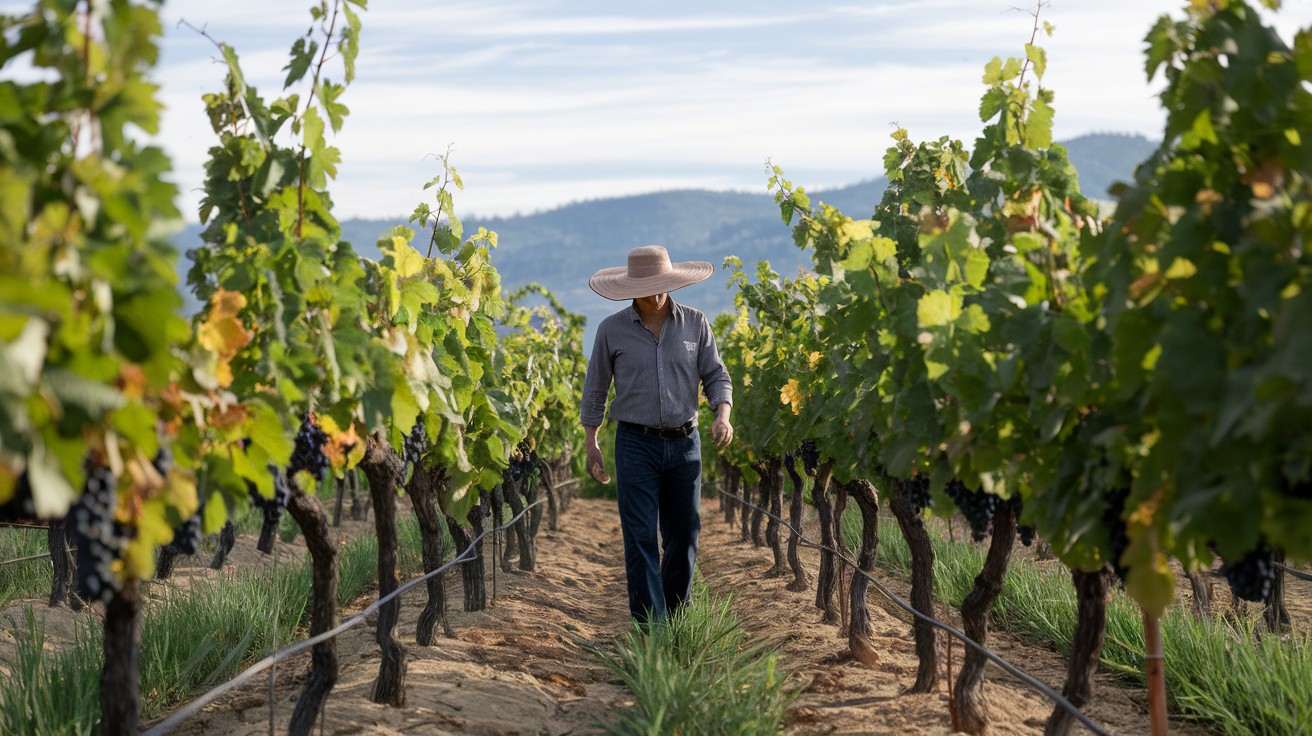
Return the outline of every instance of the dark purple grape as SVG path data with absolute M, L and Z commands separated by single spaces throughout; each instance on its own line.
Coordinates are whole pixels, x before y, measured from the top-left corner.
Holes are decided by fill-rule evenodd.
M 804 469 L 807 475 L 814 475 L 818 466 L 820 458 L 816 442 L 808 439 L 803 441 L 798 451 L 803 463 Z
M 315 421 L 312 414 L 307 413 L 296 435 L 293 452 L 287 468 L 287 476 L 292 477 L 303 470 L 308 472 L 317 479 L 321 479 L 328 462 L 322 451 L 323 446 L 328 440 L 328 436 Z
M 1265 602 L 1270 599 L 1276 574 L 1275 559 L 1275 552 L 1265 541 L 1261 541 L 1257 546 L 1233 562 L 1225 561 L 1220 572 L 1225 578 L 1235 596 L 1246 601 Z
M 912 510 L 913 514 L 918 514 L 926 508 L 932 506 L 932 498 L 929 492 L 930 483 L 928 477 L 919 474 L 901 483 L 901 487 Z
M 131 538 L 129 529 L 114 519 L 118 504 L 116 479 L 107 468 L 94 466 L 89 468 L 81 495 L 71 508 L 65 522 L 67 532 L 77 551 L 77 566 L 74 579 L 75 593 L 87 602 L 108 601 L 121 585 L 112 565 L 125 550 Z
M 1108 492 L 1101 520 L 1109 535 L 1109 560 L 1117 577 L 1123 585 L 1129 570 L 1121 564 L 1121 559 L 1129 543 L 1124 517 L 1125 505 L 1130 493 L 1129 488 L 1119 488 Z
M 408 466 L 413 466 L 418 464 L 423 453 L 427 449 L 428 439 L 426 428 L 421 417 L 417 420 L 403 440 L 402 460 Z
M 971 536 L 974 541 L 980 542 L 992 533 L 994 517 L 1004 499 L 980 490 L 972 490 L 957 479 L 947 483 L 946 493 L 966 519 L 971 529 Z

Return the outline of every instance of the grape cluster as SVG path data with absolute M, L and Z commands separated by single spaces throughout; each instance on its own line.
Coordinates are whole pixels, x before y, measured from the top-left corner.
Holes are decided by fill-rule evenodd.
M 254 506 L 264 514 L 264 525 L 277 525 L 281 519 L 284 510 L 290 501 L 291 491 L 286 475 L 278 471 L 277 467 L 270 464 L 269 469 L 274 481 L 274 498 L 266 498 L 260 494 L 255 484 L 249 481 L 247 483 L 248 494 Z
M 508 470 L 512 479 L 518 480 L 532 473 L 536 470 L 538 459 L 535 451 L 522 442 L 515 452 L 511 453 Z
M 911 509 L 913 514 L 918 514 L 926 508 L 932 506 L 932 498 L 929 491 L 930 483 L 928 476 L 919 474 L 901 484 L 902 490 Z
M 24 470 L 17 478 L 11 498 L 0 506 L 0 519 L 14 520 L 35 518 L 36 514 L 27 472 Z
M 203 509 L 203 499 L 196 513 L 187 519 L 178 527 L 174 529 L 173 539 L 167 546 L 168 551 L 175 554 L 191 555 L 196 553 L 201 537 L 201 521 Z M 173 454 L 170 448 L 162 446 L 152 460 L 152 465 L 160 475 L 167 478 L 174 466 Z
M 814 475 L 820 459 L 818 450 L 815 440 L 803 440 L 797 454 L 801 457 L 805 471 L 809 475 Z
M 201 523 L 203 508 L 203 503 L 201 509 L 196 513 L 183 522 L 181 526 L 175 529 L 173 539 L 168 546 L 172 552 L 188 555 L 192 555 L 196 553 L 202 536 L 201 531 Z
M 1254 602 L 1267 602 L 1270 598 L 1276 573 L 1274 551 L 1265 541 L 1261 541 L 1256 547 L 1234 562 L 1226 561 L 1221 568 L 1221 573 L 1227 581 L 1234 595 L 1241 599 Z
M 969 523 L 973 540 L 979 542 L 992 533 L 993 521 L 997 512 L 1005 501 L 999 497 L 980 490 L 972 490 L 959 480 L 953 480 L 947 484 L 946 492 Z
M 118 504 L 116 480 L 109 468 L 93 466 L 88 471 L 82 494 L 70 510 L 66 520 L 67 533 L 77 550 L 77 564 L 74 581 L 76 596 L 88 602 L 107 601 L 121 585 L 112 567 L 130 542 L 130 529 L 114 519 Z
M 1125 504 L 1130 492 L 1128 488 L 1119 488 L 1109 492 L 1106 497 L 1106 502 L 1101 518 L 1103 526 L 1108 530 L 1109 542 L 1110 561 L 1119 580 L 1123 583 L 1129 570 L 1123 566 L 1120 560 L 1129 544 L 1124 517 Z
M 161 446 L 152 460 L 152 464 L 154 468 L 162 477 L 167 478 L 174 466 L 174 460 L 171 448 L 165 446 Z
M 287 470 L 287 476 L 292 477 L 302 470 L 307 471 L 317 479 L 322 479 L 323 470 L 327 467 L 328 461 L 321 450 L 328 439 L 327 434 L 320 428 L 311 413 L 307 413 L 295 437 L 294 448 Z
M 416 421 L 409 433 L 403 439 L 402 461 L 408 466 L 417 465 L 423 452 L 427 449 L 428 439 L 426 428 L 420 416 Z

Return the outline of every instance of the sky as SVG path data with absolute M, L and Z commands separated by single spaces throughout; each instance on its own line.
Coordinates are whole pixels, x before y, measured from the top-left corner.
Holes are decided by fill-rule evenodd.
M 342 99 L 352 111 L 333 143 L 343 151 L 339 177 L 330 187 L 338 217 L 389 217 L 410 212 L 425 195 L 421 186 L 441 170 L 433 155 L 450 149 L 467 188 L 455 197 L 460 214 L 487 216 L 534 212 L 581 200 L 677 188 L 706 188 L 765 192 L 765 160 L 782 166 L 790 178 L 813 189 L 867 180 L 882 173 L 881 159 L 895 125 L 907 128 L 914 140 L 949 135 L 971 142 L 981 127 L 977 114 L 983 65 L 994 56 L 1020 55 L 1033 27 L 1033 4 L 1012 0 L 896 0 L 780 2 L 775 0 L 584 2 L 580 0 L 373 0 L 364 14 L 357 77 Z M 292 0 L 177 0 L 163 3 L 163 56 L 154 76 L 166 109 L 158 140 L 172 156 L 186 216 L 194 221 L 206 150 L 214 141 L 199 96 L 220 87 L 224 72 L 212 44 L 182 20 L 237 48 L 247 79 L 270 99 L 279 96 L 289 47 L 309 25 L 309 3 Z M 1093 132 L 1129 132 L 1158 138 L 1164 119 L 1144 71 L 1143 37 L 1159 14 L 1179 15 L 1183 0 L 1050 0 L 1041 15 L 1056 31 L 1040 41 L 1050 61 L 1043 85 L 1055 91 L 1057 139 Z M 1312 0 L 1286 0 L 1283 10 L 1270 17 L 1287 40 L 1312 22 Z

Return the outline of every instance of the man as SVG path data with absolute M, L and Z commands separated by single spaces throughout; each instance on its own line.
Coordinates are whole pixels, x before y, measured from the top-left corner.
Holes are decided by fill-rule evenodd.
M 697 426 L 698 390 L 701 385 L 715 414 L 712 433 L 717 446 L 726 446 L 734 436 L 730 418 L 732 386 L 704 313 L 670 300 L 669 292 L 707 279 L 715 269 L 710 263 L 696 261 L 672 263 L 664 246 L 646 246 L 630 250 L 627 267 L 601 269 L 588 282 L 593 291 L 613 301 L 632 300 L 631 305 L 603 320 L 598 328 L 583 390 L 581 419 L 585 428 L 588 472 L 601 483 L 609 483 L 597 438 L 612 380 L 617 390 L 609 411 L 616 422 L 615 458 L 618 501 L 624 545 L 629 605 L 633 618 L 643 624 L 658 620 L 684 603 L 690 593 L 700 525 L 701 451 Z

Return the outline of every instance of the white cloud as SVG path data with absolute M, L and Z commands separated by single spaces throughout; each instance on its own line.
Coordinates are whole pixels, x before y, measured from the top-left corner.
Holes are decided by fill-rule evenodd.
M 332 186 L 339 216 L 408 213 L 437 164 L 424 156 L 455 146 L 454 162 L 471 188 L 457 198 L 462 211 L 489 214 L 536 210 L 571 201 L 666 188 L 703 187 L 763 190 L 762 162 L 770 156 L 796 180 L 817 188 L 877 176 L 893 121 L 919 139 L 948 134 L 971 142 L 981 127 L 977 115 L 983 63 L 993 56 L 1019 55 L 1033 21 L 1010 9 L 1015 0 L 883 0 L 863 4 L 759 0 L 696 4 L 685 0 L 607 4 L 560 0 L 512 2 L 390 0 L 372 3 L 364 21 L 357 80 L 343 100 L 353 111 L 336 143 L 343 151 L 340 179 Z M 1101 129 L 1157 134 L 1163 118 L 1143 71 L 1143 36 L 1158 14 L 1179 12 L 1180 0 L 1054 0 L 1043 14 L 1058 30 L 1042 40 L 1050 63 L 1044 84 L 1056 90 L 1056 133 L 1063 138 Z M 247 77 L 269 97 L 278 96 L 288 47 L 308 25 L 308 11 L 295 4 L 232 0 L 221 5 L 182 0 L 164 5 L 168 35 L 158 77 L 167 109 L 162 140 L 174 157 L 187 208 L 193 212 L 207 148 L 213 141 L 198 97 L 220 85 L 223 73 L 210 42 L 173 24 L 182 16 L 237 46 Z M 1276 17 L 1283 34 L 1312 22 L 1312 0 L 1286 0 L 1286 10 Z

